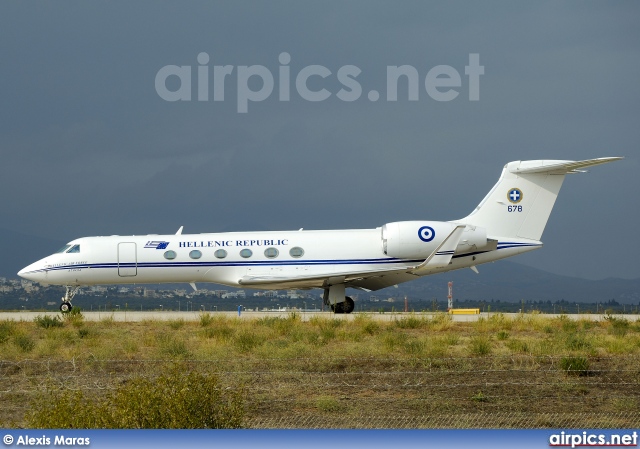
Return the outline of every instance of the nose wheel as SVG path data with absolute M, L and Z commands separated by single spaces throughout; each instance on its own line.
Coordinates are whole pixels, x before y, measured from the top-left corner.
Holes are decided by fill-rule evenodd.
M 72 310 L 73 306 L 72 307 L 71 301 L 76 294 L 79 290 L 80 286 L 66 286 L 66 290 L 65 295 L 62 299 L 62 303 L 60 306 L 60 311 L 63 313 L 68 313 Z
M 60 306 L 60 311 L 63 313 L 67 313 L 71 311 L 72 307 L 73 307 L 71 303 L 64 301 Z

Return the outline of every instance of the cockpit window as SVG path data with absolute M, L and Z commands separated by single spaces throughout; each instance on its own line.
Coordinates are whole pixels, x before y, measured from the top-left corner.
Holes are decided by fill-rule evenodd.
M 61 253 L 63 253 L 67 251 L 71 246 L 72 245 L 65 245 L 65 246 L 61 248 L 61 249 L 56 252 L 56 254 Z
M 68 253 L 80 253 L 80 245 L 75 245 L 72 247 L 66 252 Z

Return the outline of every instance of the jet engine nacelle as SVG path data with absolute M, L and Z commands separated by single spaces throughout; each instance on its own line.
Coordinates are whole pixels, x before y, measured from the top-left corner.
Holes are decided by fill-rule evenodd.
M 382 244 L 384 253 L 390 257 L 405 259 L 427 259 L 453 231 L 458 224 L 448 222 L 428 221 L 405 221 L 385 224 L 382 228 Z M 487 245 L 487 236 L 485 228 L 467 226 L 464 231 L 455 253 L 469 252 Z
M 487 233 L 486 229 L 478 226 L 467 225 L 457 246 L 456 253 L 464 253 L 476 251 L 481 248 L 485 248 L 488 244 Z

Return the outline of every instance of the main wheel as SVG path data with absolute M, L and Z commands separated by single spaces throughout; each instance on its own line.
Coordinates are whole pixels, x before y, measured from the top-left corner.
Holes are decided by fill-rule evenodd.
M 344 313 L 350 313 L 354 310 L 355 306 L 353 299 L 350 297 L 346 297 L 344 303 L 342 303 L 343 305 Z
M 69 302 L 64 301 L 60 306 L 60 311 L 63 313 L 67 313 L 71 311 L 72 309 L 72 304 Z
M 336 303 L 335 305 L 331 305 L 331 311 L 337 314 L 350 313 L 354 310 L 355 306 L 353 299 L 349 297 L 346 297 L 344 302 Z

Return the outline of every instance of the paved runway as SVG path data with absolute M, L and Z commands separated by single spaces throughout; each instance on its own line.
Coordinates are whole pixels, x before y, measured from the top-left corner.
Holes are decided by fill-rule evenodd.
M 153 311 L 133 311 L 93 312 L 82 311 L 85 321 L 99 321 L 105 319 L 112 319 L 119 322 L 138 322 L 148 320 L 173 320 L 196 321 L 200 320 L 201 312 Z M 363 314 L 379 321 L 390 321 L 411 316 L 430 318 L 444 313 L 414 313 L 390 312 L 386 313 L 372 312 L 356 312 L 349 314 L 334 314 L 330 312 L 309 312 L 295 311 L 304 322 L 313 317 L 319 317 L 352 320 Z M 257 319 L 265 317 L 288 317 L 293 311 L 261 311 L 259 312 L 242 312 L 240 316 L 235 312 L 206 312 L 214 316 L 224 316 L 230 318 L 249 319 Z M 57 312 L 35 312 L 18 311 L 14 312 L 0 312 L 0 320 L 33 321 L 35 317 L 44 315 L 55 316 L 61 314 Z M 469 322 L 476 321 L 481 317 L 486 318 L 496 314 L 492 312 L 473 315 L 451 315 L 453 322 Z M 607 317 L 603 314 L 568 314 L 567 317 L 574 320 L 580 319 L 598 321 Z M 636 321 L 640 319 L 640 314 L 614 315 L 631 321 Z M 552 318 L 562 316 L 558 314 L 524 314 L 528 317 L 539 317 Z M 505 317 L 514 319 L 522 315 L 517 313 L 504 313 Z

